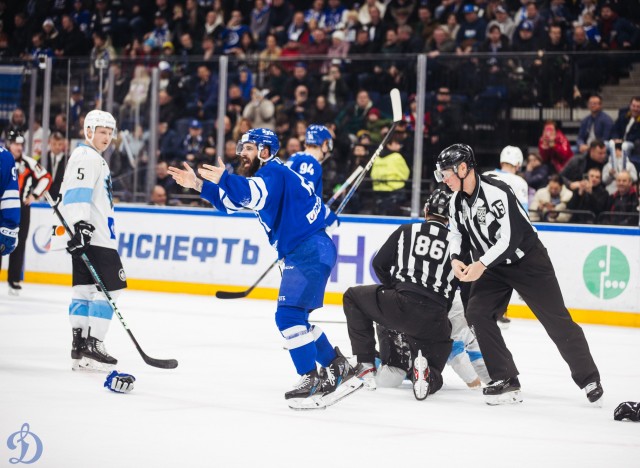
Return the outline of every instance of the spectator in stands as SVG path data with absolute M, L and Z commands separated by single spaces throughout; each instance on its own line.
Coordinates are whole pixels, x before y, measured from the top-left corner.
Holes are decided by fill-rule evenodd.
M 590 114 L 581 121 L 576 143 L 579 153 L 583 153 L 587 151 L 591 142 L 595 140 L 608 141 L 614 123 L 610 116 L 602 110 L 602 99 L 599 95 L 595 94 L 588 99 L 588 106 Z
M 335 30 L 343 29 L 346 22 L 347 8 L 343 5 L 342 5 L 340 0 L 328 0 L 328 4 L 324 11 L 322 16 L 318 24 L 318 28 L 325 30 L 329 33 L 331 33 Z
M 341 130 L 346 132 L 354 137 L 357 132 L 365 128 L 365 124 L 366 116 L 369 110 L 373 105 L 368 93 L 366 90 L 361 90 L 357 92 L 355 104 L 346 107 L 341 111 L 336 119 L 336 123 Z
M 393 136 L 392 136 L 385 146 L 385 148 L 380 155 L 375 161 L 371 169 L 371 175 L 375 205 L 375 214 L 387 216 L 400 216 L 403 214 L 400 208 L 406 198 L 404 190 L 405 184 L 408 180 L 410 175 L 410 170 L 401 152 L 402 146 L 400 142 Z
M 189 31 L 185 31 L 179 36 L 180 46 L 178 54 L 186 75 L 196 75 L 196 64 L 193 59 L 202 55 L 203 51 L 199 44 L 196 44 L 193 39 L 193 35 Z
M 241 11 L 237 10 L 233 10 L 231 13 L 230 18 L 225 29 L 223 31 L 221 35 L 221 39 L 223 43 L 223 53 L 227 54 L 232 53 L 232 50 L 240 46 L 240 42 L 242 35 L 246 32 L 251 33 L 248 27 L 242 23 L 243 19 Z
M 62 27 L 54 46 L 54 53 L 56 57 L 78 57 L 85 56 L 88 52 L 86 36 L 76 27 L 71 16 L 66 14 L 61 17 L 61 25 Z
M 597 46 L 590 41 L 583 26 L 577 25 L 573 31 L 573 39 L 570 50 L 577 53 L 571 55 L 573 74 L 574 88 L 573 90 L 574 100 L 581 100 L 582 96 L 593 95 L 599 88 L 604 78 L 604 72 L 605 62 L 601 56 L 592 52 L 597 51 Z
M 478 7 L 474 5 L 468 4 L 463 7 L 464 16 L 464 20 L 461 24 L 456 36 L 456 51 L 460 54 L 464 54 L 476 51 L 478 47 L 484 40 L 487 27 L 486 21 L 478 16 Z
M 198 80 L 196 84 L 195 101 L 195 114 L 199 120 L 205 120 L 214 119 L 217 113 L 218 99 L 218 78 L 216 74 L 213 74 L 207 65 L 201 64 L 197 69 L 197 76 Z
M 431 38 L 435 29 L 439 24 L 433 17 L 431 10 L 426 4 L 419 4 L 417 11 L 418 18 L 413 26 L 416 36 L 422 39 L 423 45 L 427 43 Z
M 627 171 L 631 177 L 632 181 L 634 184 L 638 182 L 638 172 L 636 168 L 629 158 L 629 151 L 623 151 L 624 142 L 611 140 L 608 142 L 609 152 L 609 158 L 602 171 L 603 177 L 603 184 L 608 192 L 608 193 L 612 194 L 617 190 L 616 179 L 618 173 L 622 171 Z
M 588 170 L 587 177 L 581 181 L 576 189 L 574 189 L 572 197 L 567 204 L 567 209 L 572 210 L 579 210 L 590 211 L 594 215 L 582 214 L 573 214 L 571 220 L 573 223 L 593 223 L 601 211 L 605 209 L 609 196 L 608 192 L 601 183 L 601 172 L 596 166 Z
M 324 95 L 320 94 L 316 98 L 312 107 L 310 111 L 309 122 L 318 122 L 324 124 L 334 121 L 337 114 L 333 107 L 327 103 L 327 99 Z
M 10 130 L 14 130 L 22 135 L 26 131 L 28 127 L 28 123 L 24 112 L 22 108 L 16 107 L 12 112 L 8 123 L 6 127 L 4 132 L 3 139 L 6 140 L 8 131 Z
M 378 9 L 381 16 L 384 17 L 386 10 L 385 2 L 381 2 L 378 0 L 366 0 L 362 4 L 358 10 L 358 21 L 364 26 L 368 25 L 371 21 L 371 17 L 369 11 L 370 7 L 375 7 Z
M 529 208 L 529 216 L 532 221 L 559 222 L 563 223 L 570 221 L 571 215 L 567 213 L 558 213 L 555 211 L 562 211 L 567 209 L 567 204 L 570 200 L 573 194 L 563 183 L 559 175 L 555 174 L 550 176 L 547 186 L 538 190 L 535 194 L 532 202 Z
M 501 34 L 507 37 L 510 44 L 512 40 L 516 29 L 516 24 L 513 20 L 508 14 L 507 8 L 501 4 L 495 8 L 495 19 L 490 21 L 487 27 L 487 34 L 492 25 L 496 25 L 499 27 Z
M 327 55 L 330 47 L 330 42 L 324 29 L 316 28 L 311 32 L 311 39 L 308 44 L 304 45 L 301 49 L 301 54 L 309 56 L 323 56 Z M 319 71 L 320 73 L 323 62 L 319 60 L 313 60 L 308 62 L 309 67 L 309 71 L 308 75 L 313 78 Z M 316 93 L 314 89 L 314 96 Z
M 594 140 L 590 145 L 587 153 L 574 156 L 566 165 L 563 169 L 560 174 L 564 180 L 564 182 L 572 191 L 578 188 L 581 182 L 586 176 L 589 170 L 593 167 L 598 168 L 601 172 L 607 160 L 607 155 L 605 143 L 599 140 Z
M 239 141 L 244 133 L 248 132 L 250 129 L 254 127 L 250 119 L 244 118 L 239 118 L 236 123 L 232 131 L 232 137 L 234 141 Z
M 509 38 L 501 33 L 499 26 L 494 24 L 488 28 L 487 38 L 478 46 L 478 52 L 483 52 L 489 54 L 481 58 L 479 63 L 481 74 L 484 78 L 482 81 L 485 87 L 485 92 L 489 92 L 486 87 L 493 87 L 491 92 L 494 94 L 500 93 L 501 96 L 506 96 L 506 91 L 508 68 L 508 59 L 501 57 L 500 53 L 510 52 Z
M 175 192 L 177 185 L 174 179 L 168 173 L 168 163 L 164 160 L 159 160 L 156 165 L 156 184 L 164 188 L 166 193 L 169 195 Z
M 100 33 L 105 39 L 111 34 L 114 21 L 113 11 L 108 6 L 107 0 L 96 0 L 95 5 L 95 9 L 91 17 L 90 28 L 91 34 Z
M 311 7 L 304 12 L 304 20 L 307 24 L 313 21 L 317 24 L 319 23 L 324 13 L 324 0 L 313 0 Z
M 367 29 L 363 28 L 356 33 L 355 42 L 351 44 L 349 51 L 346 71 L 348 72 L 349 80 L 348 82 L 351 89 L 357 89 L 362 87 L 370 73 L 371 66 L 371 62 L 367 60 L 360 60 L 356 58 L 352 58 L 353 56 L 366 55 L 373 53 L 373 46 L 369 39 L 369 35 Z
M 549 165 L 553 172 L 560 173 L 563 169 L 569 160 L 574 156 L 568 140 L 562 131 L 558 129 L 554 121 L 548 119 L 544 125 L 542 135 L 540 136 L 538 145 L 539 153 L 545 164 Z M 580 178 L 583 176 L 581 172 Z
M 278 59 L 282 54 L 282 50 L 277 43 L 276 36 L 272 34 L 267 34 L 265 41 L 265 46 L 263 50 L 259 53 L 259 72 L 266 72 L 273 61 Z
M 370 22 L 366 25 L 369 41 L 371 45 L 371 53 L 378 53 L 386 36 L 387 25 L 383 22 L 380 10 L 374 6 L 369 7 Z
M 345 35 L 343 31 L 337 30 L 332 33 L 331 38 L 331 44 L 327 52 L 327 55 L 330 59 L 323 65 L 322 73 L 326 74 L 328 72 L 330 64 L 337 65 L 342 65 L 347 57 L 350 45 L 345 39 Z
M 253 88 L 251 92 L 251 99 L 245 106 L 242 113 L 243 117 L 250 120 L 253 128 L 267 128 L 273 130 L 275 127 L 275 105 L 268 99 L 266 97 L 270 90 L 261 90 L 258 88 Z
M 636 216 L 618 216 L 611 215 L 605 218 L 605 222 L 609 224 L 624 225 L 628 226 L 633 225 L 638 225 L 638 192 L 633 184 L 629 172 L 625 171 L 620 171 L 616 176 L 616 183 L 617 189 L 615 193 L 610 196 L 606 207 L 606 211 L 610 211 L 616 213 L 632 213 Z
M 567 107 L 572 93 L 570 75 L 571 69 L 568 55 L 564 54 L 568 49 L 562 33 L 562 29 L 558 24 L 553 24 L 549 26 L 548 34 L 543 46 L 543 52 L 538 52 L 541 58 L 540 75 L 540 97 L 542 104 L 546 106 L 563 107 Z
M 73 0 L 72 10 L 70 15 L 78 29 L 86 38 L 90 37 L 91 14 L 85 7 L 83 0 Z
M 232 140 L 225 140 L 224 152 L 223 161 L 225 165 L 227 172 L 231 174 L 236 172 L 239 165 L 241 161 L 238 154 L 236 149 L 237 145 L 237 142 Z
M 203 135 L 203 130 L 201 122 L 196 119 L 192 119 L 189 125 L 188 134 L 182 139 L 180 147 L 181 157 L 184 160 L 190 163 L 197 163 L 204 159 L 204 153 L 205 139 Z
M 153 188 L 149 197 L 149 204 L 157 206 L 167 206 L 168 198 L 167 193 L 164 187 L 160 185 L 155 185 Z
M 601 48 L 605 50 L 631 50 L 637 47 L 640 30 L 632 22 L 625 18 L 619 16 L 611 3 L 608 2 L 601 6 L 600 15 L 599 29 L 602 35 L 602 39 L 600 43 Z
M 458 140 L 460 130 L 462 123 L 462 113 L 458 106 L 453 106 L 450 89 L 446 87 L 441 87 L 437 89 L 436 100 L 429 112 L 431 123 L 429 130 L 429 137 L 432 150 L 432 154 L 438 154 L 443 149 L 449 146 Z
M 631 100 L 630 105 L 626 108 L 620 109 L 618 115 L 611 132 L 611 138 L 623 142 L 622 147 L 623 151 L 631 151 L 631 159 L 637 167 L 640 165 L 640 138 L 640 96 L 634 96 Z M 633 145 L 632 149 L 629 144 Z
M 156 11 L 154 18 L 154 27 L 144 38 L 153 42 L 153 48 L 158 50 L 162 48 L 164 43 L 172 41 L 172 34 L 170 30 L 168 25 L 167 20 L 160 11 Z
M 343 76 L 339 65 L 334 64 L 329 67 L 329 73 L 322 78 L 322 84 L 320 94 L 326 97 L 326 101 L 332 109 L 337 109 L 342 108 L 349 98 L 350 90 Z M 325 122 L 328 120 L 323 120 L 320 122 Z
M 296 56 L 300 54 L 300 50 L 306 45 L 309 44 L 311 36 L 311 32 L 302 11 L 298 11 L 293 14 L 293 18 L 290 25 L 287 27 L 286 34 L 286 42 L 283 48 L 286 56 Z
M 28 53 L 23 55 L 23 58 L 27 60 L 33 59 L 37 63 L 38 60 L 44 60 L 50 57 L 53 57 L 53 50 L 47 46 L 44 40 L 44 34 L 41 32 L 37 32 L 32 35 L 31 42 L 31 47 L 29 48 Z
M 12 51 L 14 51 L 13 55 L 20 56 L 26 52 L 30 44 L 31 34 L 30 35 L 31 30 L 27 20 L 26 14 L 22 12 L 18 12 L 14 18 L 13 32 L 10 36 L 10 40 L 9 44 Z
M 284 147 L 284 151 L 281 157 L 282 160 L 285 161 L 289 159 L 292 155 L 298 152 L 302 151 L 303 146 L 299 137 L 295 136 L 292 136 L 287 139 Z
M 93 43 L 93 47 L 90 53 L 90 75 L 92 79 L 97 79 L 98 70 L 101 69 L 105 74 L 112 61 L 117 58 L 117 54 L 115 50 L 108 39 L 108 37 L 104 32 L 96 31 L 92 35 Z
M 516 27 L 516 32 L 512 40 L 512 48 L 514 52 L 533 52 L 539 50 L 539 39 L 534 34 L 534 26 L 532 22 L 526 20 Z M 533 60 L 527 60 L 519 62 L 523 65 L 521 66 L 528 66 Z
M 65 113 L 59 112 L 54 117 L 54 122 L 51 131 L 57 131 L 61 133 L 66 136 L 69 130 L 68 126 L 67 117 Z
M 307 68 L 307 64 L 304 62 L 296 62 L 293 72 L 293 75 L 287 79 L 284 88 L 285 93 L 283 97 L 286 98 L 293 99 L 295 91 L 297 90 L 298 86 L 302 85 L 306 87 L 308 92 L 313 96 L 318 92 L 318 87 L 314 78 L 309 75 Z M 312 93 L 311 90 L 315 90 Z
M 548 165 L 544 164 L 542 159 L 537 152 L 531 152 L 528 156 L 524 172 L 522 174 L 529 187 L 529 205 L 531 205 L 535 192 L 547 184 L 550 170 Z
M 265 0 L 256 0 L 253 8 L 251 12 L 250 22 L 250 26 L 249 28 L 253 36 L 254 41 L 261 48 L 264 43 L 268 33 L 269 27 L 269 15 L 270 7 Z
M 160 121 L 158 125 L 158 137 L 157 156 L 158 160 L 167 161 L 170 165 L 174 165 L 181 159 L 180 144 L 180 137 L 174 130 L 169 127 L 169 123 L 165 121 Z
M 293 17 L 294 10 L 290 3 L 286 0 L 273 0 L 271 6 L 269 17 L 269 33 L 275 35 L 278 39 L 278 43 L 280 46 L 284 45 L 287 40 L 286 34 L 286 30 L 290 23 Z
M 372 142 L 376 145 L 380 143 L 383 137 L 389 129 L 391 125 L 391 120 L 382 116 L 380 110 L 377 108 L 373 107 L 368 110 L 366 119 L 365 128 L 370 135 Z

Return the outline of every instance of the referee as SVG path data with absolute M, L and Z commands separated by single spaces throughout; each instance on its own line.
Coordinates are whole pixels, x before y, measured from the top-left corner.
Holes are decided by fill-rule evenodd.
M 589 347 L 581 327 L 574 322 L 565 306 L 560 288 L 547 252 L 510 186 L 491 176 L 478 175 L 475 170 L 476 163 L 473 150 L 466 144 L 454 144 L 441 152 L 437 158 L 435 176 L 438 181 L 444 181 L 454 193 L 449 204 L 449 217 L 451 234 L 450 259 L 455 276 L 463 282 L 473 282 L 467 310 L 467 319 L 475 332 L 492 381 L 483 391 L 488 405 L 521 402 L 518 374 L 513 358 L 504 341 L 496 320 L 506 309 L 514 289 L 517 291 L 541 323 L 569 366 L 573 380 L 579 387 L 585 389 L 589 402 L 596 403 L 603 394 L 599 373 L 590 352 Z M 467 251 L 471 252 L 472 261 L 468 266 L 460 259 Z
M 382 284 L 352 287 L 345 292 L 343 302 L 353 354 L 357 356 L 356 372 L 368 388 L 374 389 L 373 377 L 374 373 L 375 345 L 374 322 L 405 334 L 414 360 L 412 379 L 415 399 L 422 400 L 442 387 L 443 380 L 441 375 L 452 348 L 451 325 L 447 317 L 449 306 L 454 294 L 457 281 L 454 277 L 449 258 L 448 230 L 446 224 L 450 195 L 441 190 L 435 190 L 425 205 L 425 222 L 401 225 L 388 239 L 380 249 L 373 260 L 373 268 Z

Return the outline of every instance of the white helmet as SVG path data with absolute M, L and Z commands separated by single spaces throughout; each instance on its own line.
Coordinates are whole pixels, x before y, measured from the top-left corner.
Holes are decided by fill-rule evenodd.
M 103 127 L 112 129 L 113 131 L 112 137 L 115 138 L 117 132 L 116 125 L 116 121 L 114 117 L 108 112 L 100 110 L 91 110 L 86 116 L 84 122 L 84 134 L 86 139 L 92 142 L 96 127 Z M 92 138 L 89 140 L 87 133 L 87 128 L 91 128 L 92 132 Z
M 513 146 L 505 146 L 501 152 L 500 157 L 500 163 L 507 163 L 512 165 L 518 168 L 523 165 L 523 154 L 520 148 Z

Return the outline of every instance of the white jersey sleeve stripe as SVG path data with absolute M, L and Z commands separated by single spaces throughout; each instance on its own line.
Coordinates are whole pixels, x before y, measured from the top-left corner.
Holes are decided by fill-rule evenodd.
M 67 191 L 64 195 L 63 201 L 63 205 L 67 205 L 77 203 L 91 203 L 93 195 L 93 188 L 72 188 Z
M 2 200 L 12 199 L 19 199 L 19 191 L 17 190 L 5 190 L 5 191 L 2 197 Z
M 20 200 L 18 199 L 13 199 L 9 200 L 3 199 L 0 203 L 0 210 L 2 210 L 14 208 L 20 208 Z
M 265 182 L 262 178 L 257 177 L 255 178 L 248 178 L 249 185 L 251 196 L 251 198 L 247 205 L 246 204 L 247 208 L 257 211 L 259 211 L 263 209 L 265 205 L 268 194 Z

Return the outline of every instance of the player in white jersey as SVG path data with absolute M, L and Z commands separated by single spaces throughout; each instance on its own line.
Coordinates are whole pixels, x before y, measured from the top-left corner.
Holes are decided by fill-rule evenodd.
M 84 369 L 105 371 L 118 361 L 107 353 L 103 343 L 113 315 L 113 310 L 97 287 L 81 256 L 85 253 L 115 301 L 120 291 L 126 287 L 126 278 L 118 252 L 115 231 L 111 176 L 110 170 L 102 154 L 109 146 L 116 133 L 116 121 L 110 113 L 94 109 L 87 114 L 84 123 L 85 141 L 72 152 L 66 168 L 62 185 L 60 209 L 68 224 L 75 227 L 73 238 L 67 242 L 67 250 L 72 256 L 73 293 L 69 313 L 73 337 L 71 354 L 74 370 Z
M 505 146 L 501 152 L 500 157 L 500 168 L 490 171 L 485 172 L 484 175 L 494 176 L 501 180 L 510 186 L 514 192 L 518 201 L 520 202 L 526 212 L 528 212 L 528 185 L 525 179 L 517 174 L 518 169 L 522 167 L 523 161 L 523 154 L 520 148 L 513 146 Z

